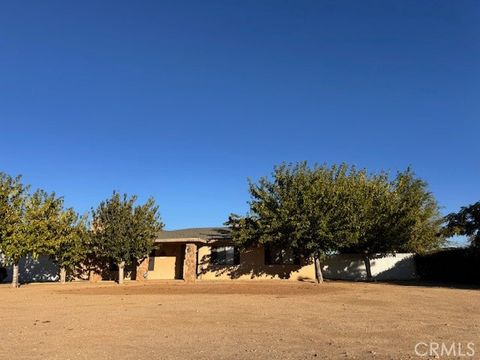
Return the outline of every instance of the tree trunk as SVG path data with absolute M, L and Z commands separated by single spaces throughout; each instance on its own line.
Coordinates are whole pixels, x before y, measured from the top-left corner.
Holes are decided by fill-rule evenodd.
M 124 283 L 124 272 L 125 262 L 123 261 L 118 264 L 118 284 L 121 285 Z
M 66 269 L 65 267 L 61 267 L 60 270 L 60 282 L 61 284 L 65 284 L 66 282 Z
M 14 288 L 18 288 L 19 286 L 19 265 L 17 260 L 13 265 L 12 283 L 12 287 Z
M 323 283 L 323 276 L 320 261 L 320 254 L 318 253 L 317 252 L 314 256 L 315 267 L 316 277 L 317 283 Z
M 370 257 L 367 253 L 365 256 L 364 254 L 364 261 L 366 270 L 367 280 L 368 281 L 372 281 L 373 277 L 372 278 L 371 267 Z

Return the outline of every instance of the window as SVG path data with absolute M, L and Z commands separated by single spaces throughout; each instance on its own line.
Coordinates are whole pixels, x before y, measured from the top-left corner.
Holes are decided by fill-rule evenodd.
M 149 255 L 148 271 L 154 271 L 155 267 L 155 261 L 156 251 L 154 248 Z
M 296 254 L 290 249 L 287 250 L 271 246 L 265 245 L 265 265 L 300 265 L 300 255 Z
M 214 265 L 239 265 L 239 253 L 238 249 L 233 246 L 221 246 L 217 247 L 211 247 L 211 263 Z

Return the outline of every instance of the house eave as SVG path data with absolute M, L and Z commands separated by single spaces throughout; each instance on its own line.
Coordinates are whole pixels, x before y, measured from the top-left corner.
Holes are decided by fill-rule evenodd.
M 165 239 L 156 239 L 155 242 L 156 244 L 167 243 L 207 243 L 207 240 L 199 238 L 169 238 Z

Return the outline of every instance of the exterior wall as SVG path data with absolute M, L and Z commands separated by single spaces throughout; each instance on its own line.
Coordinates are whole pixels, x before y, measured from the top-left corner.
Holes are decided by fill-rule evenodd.
M 370 260 L 372 276 L 374 280 L 412 280 L 416 278 L 414 254 L 408 253 L 396 253 L 398 254 L 381 257 L 374 257 Z M 327 258 L 322 264 L 322 270 L 325 278 L 347 280 L 362 280 L 366 279 L 366 268 L 362 256 L 358 254 L 339 254 Z
M 20 282 L 51 282 L 59 280 L 59 270 L 58 266 L 54 263 L 46 256 L 41 256 L 36 260 L 30 256 L 26 256 L 20 260 L 19 265 L 19 278 Z M 12 266 L 10 265 L 5 267 L 7 271 L 7 277 L 3 282 L 11 282 L 12 278 Z M 2 262 L 0 258 L 0 265 Z
M 301 265 L 265 265 L 264 254 L 264 247 L 258 247 L 252 248 L 240 253 L 240 265 L 214 265 L 210 264 L 211 250 L 211 246 L 201 246 L 198 250 L 198 278 L 204 280 L 224 280 L 237 279 L 244 280 L 251 279 L 255 280 L 268 279 L 282 279 L 306 281 L 310 281 L 315 280 L 315 272 L 314 263 L 302 260 Z
M 155 257 L 151 261 L 153 260 L 154 264 L 153 270 L 148 270 L 148 279 L 181 279 L 183 276 L 183 267 L 184 251 L 181 244 L 163 244 L 156 250 Z
M 241 253 L 239 265 L 228 266 L 210 265 L 210 246 L 200 246 L 198 250 L 197 278 L 204 280 L 219 280 L 240 279 L 244 280 L 279 279 L 302 280 L 310 281 L 315 279 L 315 269 L 312 263 L 304 262 L 300 265 L 265 265 L 263 247 L 253 248 Z M 373 278 L 377 280 L 411 280 L 416 279 L 415 263 L 413 254 L 405 253 L 400 253 L 393 256 L 371 258 L 371 267 Z M 342 254 L 331 256 L 322 262 L 322 268 L 325 278 L 330 279 L 355 280 L 362 280 L 366 279 L 365 265 L 361 256 L 357 254 Z M 164 244 L 163 248 L 165 256 L 156 256 L 154 270 L 148 271 L 148 279 L 183 279 L 183 268 L 185 249 L 181 244 Z M 37 260 L 27 257 L 20 261 L 20 282 L 27 282 L 58 281 L 59 268 L 47 257 L 41 257 Z M 11 282 L 12 266 L 5 266 L 7 270 L 8 277 L 3 282 Z M 137 273 L 137 277 L 142 276 L 148 266 L 148 260 L 141 264 L 143 271 Z M 101 276 L 93 272 L 89 281 L 101 281 Z

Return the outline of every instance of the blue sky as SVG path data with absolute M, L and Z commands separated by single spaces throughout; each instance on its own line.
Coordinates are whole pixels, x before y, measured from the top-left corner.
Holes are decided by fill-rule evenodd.
M 411 165 L 418 175 L 426 180 L 446 213 L 480 199 L 480 163 L 478 137 L 480 130 L 480 3 L 476 1 L 227 1 L 40 1 L 4 2 L 0 3 L 0 171 L 23 175 L 26 182 L 64 196 L 66 203 L 83 213 L 116 190 L 139 195 L 142 200 L 151 195 L 157 199 L 166 228 L 221 225 L 230 212 L 243 213 L 247 210 L 247 176 L 254 179 L 271 172 L 274 163 L 305 160 L 330 164 L 344 161 L 373 171 L 384 169 L 394 172 Z

